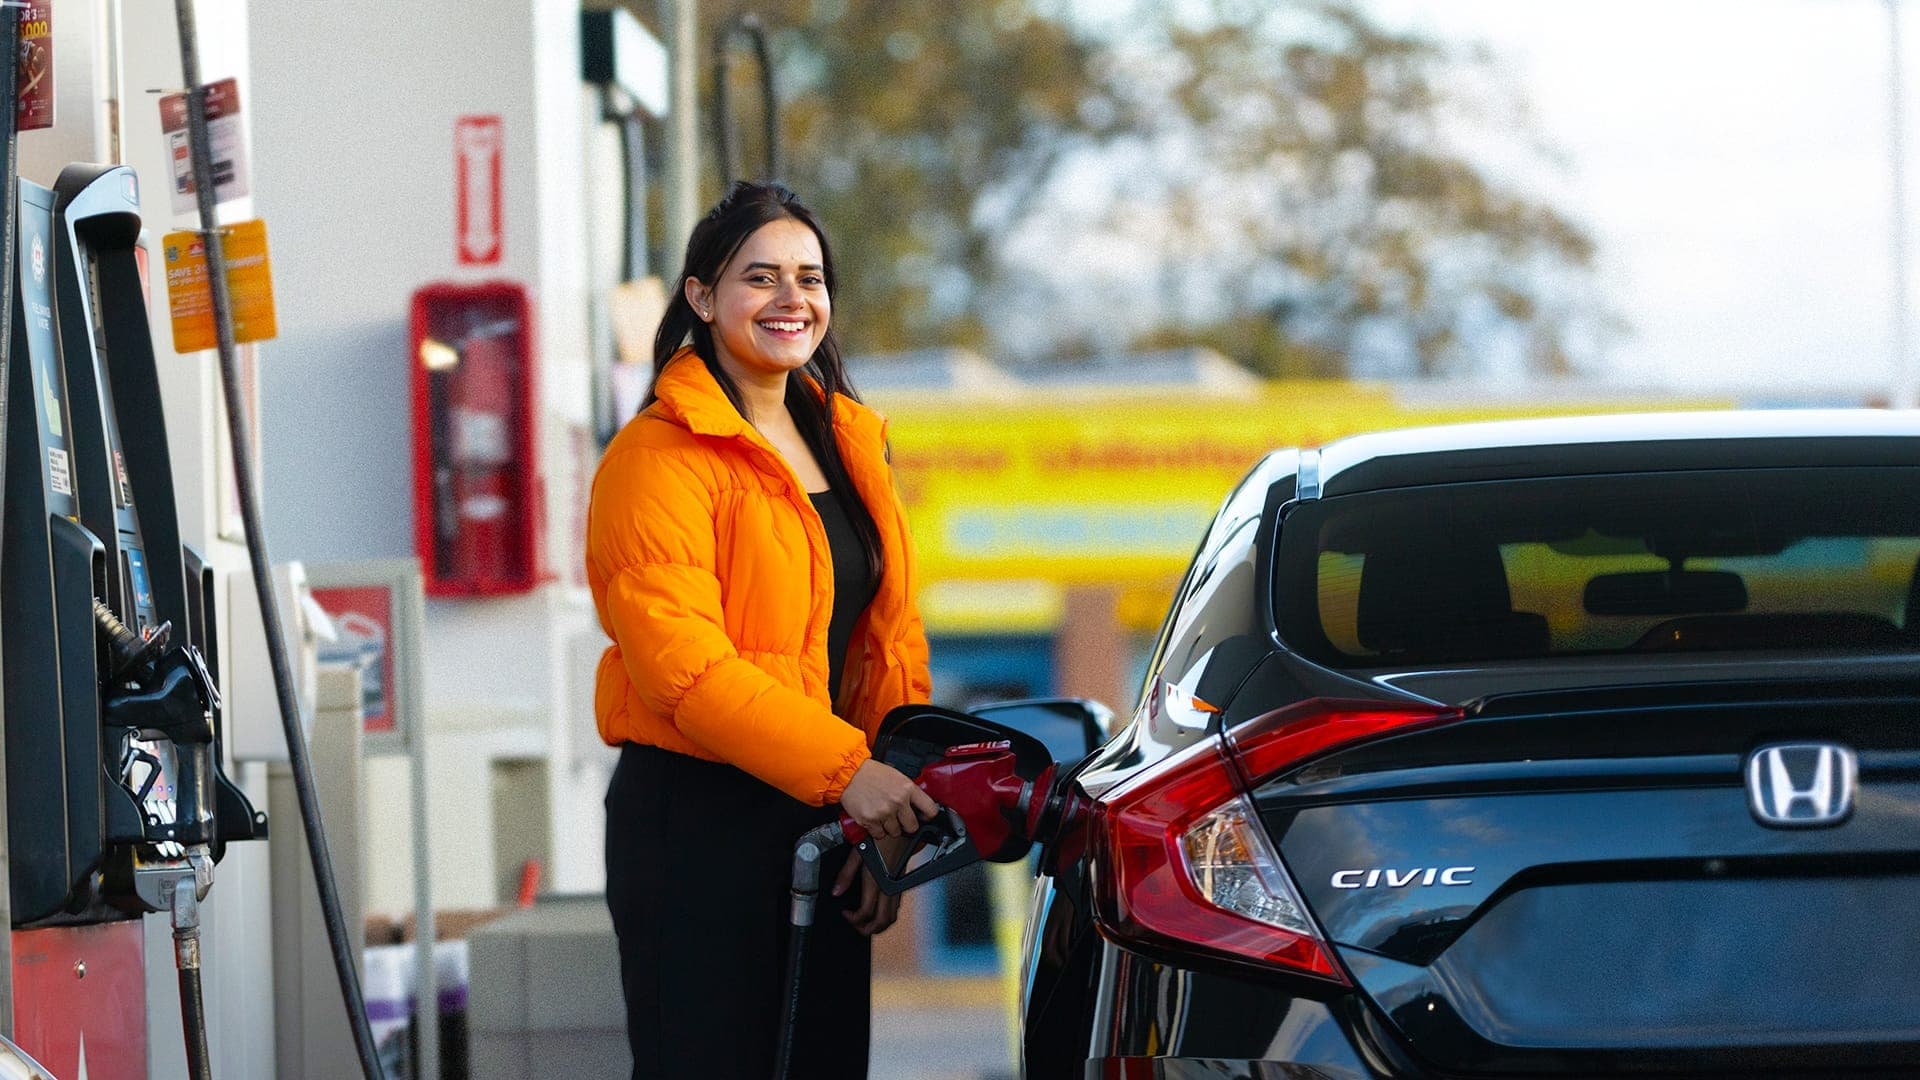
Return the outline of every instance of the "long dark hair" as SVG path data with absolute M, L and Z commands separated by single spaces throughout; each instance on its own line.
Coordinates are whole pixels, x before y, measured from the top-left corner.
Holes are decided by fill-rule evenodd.
M 737 383 L 720 365 L 711 326 L 698 317 L 685 293 L 689 279 L 711 286 L 748 238 L 762 226 L 784 219 L 798 220 L 815 234 L 821 250 L 824 281 L 830 303 L 837 287 L 833 256 L 826 234 L 814 213 L 782 184 L 736 181 L 718 203 L 696 224 L 689 239 L 681 272 L 668 294 L 668 304 L 654 342 L 654 375 L 642 408 L 656 401 L 658 381 L 671 357 L 688 341 L 740 416 L 750 419 Z M 878 581 L 883 567 L 880 539 L 874 520 L 852 485 L 833 434 L 832 419 L 835 396 L 842 395 L 857 403 L 860 399 L 847 375 L 832 321 L 802 372 L 820 387 L 821 394 L 812 393 L 801 379 L 789 377 L 784 401 L 805 443 L 816 458 L 834 494 L 844 508 L 866 553 L 870 578 Z

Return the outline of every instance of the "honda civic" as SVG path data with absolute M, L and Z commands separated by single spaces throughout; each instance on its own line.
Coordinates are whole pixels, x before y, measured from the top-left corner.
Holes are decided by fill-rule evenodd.
M 1491 1076 L 1920 1073 L 1920 416 L 1885 412 L 1738 412 L 1500 422 L 1374 434 L 1265 457 L 1229 497 L 1205 534 L 1152 650 L 1139 707 L 1070 772 L 1059 829 L 1042 851 L 1020 974 L 1023 1073 L 1030 1078 Z M 1095 704 L 1054 701 L 1043 708 L 1097 719 Z M 1016 718 L 1033 703 L 981 710 Z

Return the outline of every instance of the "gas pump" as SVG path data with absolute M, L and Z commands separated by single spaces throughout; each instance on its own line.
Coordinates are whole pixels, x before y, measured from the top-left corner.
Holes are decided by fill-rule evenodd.
M 112 1002 L 116 988 L 142 984 L 143 940 L 138 924 L 103 900 L 103 852 L 109 806 L 123 829 L 138 822 L 137 809 L 124 794 L 107 792 L 103 760 L 104 728 L 94 599 L 106 593 L 104 545 L 80 524 L 73 469 L 73 433 L 53 309 L 53 192 L 21 180 L 16 215 L 17 247 L 8 401 L 4 554 L 0 556 L 0 616 L 5 620 L 4 661 L 9 904 L 12 917 L 14 1036 L 37 1056 L 60 1063 L 79 1056 L 63 1030 L 62 1014 L 78 1004 L 79 980 L 61 977 L 68 969 L 88 971 L 96 980 L 88 990 Z M 146 1043 L 143 1019 L 130 1019 L 93 1037 L 127 1045 L 144 1060 Z
M 265 821 L 219 769 L 220 700 L 209 664 L 216 638 L 203 561 L 181 545 L 166 432 L 138 262 L 138 181 L 129 168 L 77 164 L 63 171 L 53 191 L 20 181 L 13 363 L 8 398 L 4 580 L 7 803 L 11 908 L 16 952 L 64 956 L 82 942 L 95 951 L 141 947 L 138 929 L 111 947 L 95 928 L 166 910 L 173 917 L 190 1067 L 204 1076 L 205 1052 L 198 974 L 198 911 L 226 842 L 264 837 Z M 50 1063 L 62 1060 L 59 1025 L 37 1016 L 16 1026 L 22 1045 Z M 46 993 L 16 993 L 16 1017 L 56 999 Z M 117 969 L 129 962 L 121 954 L 94 961 Z
M 139 259 L 138 179 L 128 167 L 75 164 L 63 170 L 55 185 L 56 297 L 64 364 L 75 407 L 75 464 L 82 523 L 102 539 L 106 556 L 107 596 L 101 626 L 118 643 L 109 676 L 122 679 L 146 664 L 146 677 L 135 690 L 105 703 L 109 723 L 126 729 L 120 785 L 142 797 L 146 841 L 157 840 L 171 856 L 201 844 L 216 858 L 229 841 L 265 837 L 264 820 L 219 767 L 221 704 L 213 676 L 217 659 L 209 569 L 180 539 L 170 456 Z M 134 891 L 148 910 L 161 910 L 151 884 L 136 876 Z M 170 727 L 161 718 L 178 712 L 180 720 Z M 177 648 L 167 647 L 173 636 L 186 638 Z
M 5 685 L 11 908 L 16 926 L 40 924 L 89 905 L 90 880 L 104 813 L 98 780 L 101 734 L 93 598 L 106 593 L 104 545 L 81 525 L 73 483 L 71 431 L 64 375 L 53 323 L 51 276 L 52 191 L 20 180 L 18 223 L 19 272 L 14 287 L 13 360 L 10 369 L 4 573 L 0 602 L 9 631 L 5 639 Z

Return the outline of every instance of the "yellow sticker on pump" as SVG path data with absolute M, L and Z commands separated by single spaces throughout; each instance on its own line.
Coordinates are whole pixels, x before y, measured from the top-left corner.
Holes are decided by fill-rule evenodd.
M 235 343 L 244 343 L 270 339 L 278 335 L 265 221 L 255 219 L 223 227 L 223 242 Z M 217 347 L 217 342 L 204 242 L 200 232 L 178 231 L 163 237 L 164 262 L 175 351 L 183 354 Z

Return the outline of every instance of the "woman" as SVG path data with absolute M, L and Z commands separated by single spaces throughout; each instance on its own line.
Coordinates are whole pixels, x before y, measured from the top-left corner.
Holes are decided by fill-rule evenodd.
M 780 1020 L 792 846 L 801 833 L 843 809 L 877 836 L 901 838 L 938 809 L 907 777 L 868 755 L 879 721 L 893 706 L 926 700 L 930 689 L 924 631 L 911 597 L 910 539 L 886 461 L 885 422 L 853 397 L 830 324 L 835 275 L 826 236 L 811 212 L 780 186 L 737 183 L 692 231 L 684 266 L 655 342 L 656 376 L 643 411 L 611 441 L 593 484 L 587 532 L 587 572 L 601 623 L 613 641 L 598 669 L 595 706 L 601 736 L 622 751 L 606 800 L 608 900 L 618 937 L 636 1077 L 766 1077 L 772 1074 Z M 824 869 L 833 882 L 812 931 L 793 1076 L 861 1077 L 867 1072 L 869 939 L 895 921 L 897 907 L 843 850 Z

